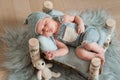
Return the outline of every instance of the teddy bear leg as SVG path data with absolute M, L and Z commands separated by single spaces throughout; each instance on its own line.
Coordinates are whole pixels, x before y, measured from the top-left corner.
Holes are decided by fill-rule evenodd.
M 57 72 L 59 73 L 52 72 L 52 76 L 56 78 L 60 77 L 61 75 L 61 73 Z

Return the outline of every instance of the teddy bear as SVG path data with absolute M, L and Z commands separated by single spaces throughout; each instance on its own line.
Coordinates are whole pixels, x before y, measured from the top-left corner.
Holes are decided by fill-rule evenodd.
M 39 70 L 37 74 L 37 76 L 38 80 L 42 80 L 42 76 L 44 79 L 45 80 L 49 80 L 53 77 L 57 78 L 61 76 L 61 73 L 58 72 L 58 73 L 53 72 L 48 68 L 52 67 L 52 64 L 46 64 L 44 60 L 42 59 L 40 59 L 36 61 L 35 64 L 36 69 L 38 69 Z

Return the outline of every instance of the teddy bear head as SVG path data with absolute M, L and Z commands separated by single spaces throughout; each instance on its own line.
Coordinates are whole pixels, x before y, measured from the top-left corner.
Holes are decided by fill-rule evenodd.
M 35 67 L 39 70 L 43 70 L 45 67 L 46 66 L 45 61 L 44 61 L 41 59 L 37 60 L 35 63 Z

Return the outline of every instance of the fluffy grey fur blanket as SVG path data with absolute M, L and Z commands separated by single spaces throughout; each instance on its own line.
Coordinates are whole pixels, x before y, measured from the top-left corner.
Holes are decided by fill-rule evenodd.
M 28 44 L 28 40 L 33 37 L 36 37 L 34 33 L 31 33 L 31 32 L 27 26 L 25 27 L 19 27 L 12 29 L 9 28 L 9 27 L 4 30 L 6 30 L 6 34 L 1 37 L 0 36 L 0 40 L 4 41 L 7 44 L 8 48 L 7 48 L 5 53 L 0 53 L 5 55 L 6 59 L 5 63 L 2 65 L 10 71 L 9 75 L 8 80 L 36 80 L 36 72 L 38 71 L 34 69 L 32 65 L 29 53 Z M 106 62 L 104 66 L 104 69 L 102 75 L 100 76 L 100 80 L 119 80 L 120 72 L 120 53 L 120 46 L 118 40 L 115 35 L 113 35 L 112 40 L 112 42 L 109 47 L 105 54 Z M 93 25 L 99 27 L 104 26 L 105 24 L 106 19 L 110 17 L 106 12 L 102 10 L 97 10 L 99 11 L 87 11 L 80 13 L 79 13 L 83 19 L 86 25 Z M 63 74 L 62 75 L 58 80 L 85 80 L 85 78 L 83 77 L 75 70 L 68 68 L 70 69 L 61 66 L 56 63 L 53 63 L 54 67 L 51 69 L 54 71 L 59 71 Z M 0 45 L 1 51 L 2 49 L 2 45 Z M 52 80 L 57 80 L 53 78 L 52 78 Z M 83 68 L 81 67 L 80 67 L 81 69 Z

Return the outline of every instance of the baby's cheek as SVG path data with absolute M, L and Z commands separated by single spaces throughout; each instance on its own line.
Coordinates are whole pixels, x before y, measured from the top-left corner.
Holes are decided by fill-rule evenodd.
M 39 34 L 43 34 L 43 32 L 42 31 L 38 29 L 36 32 Z

